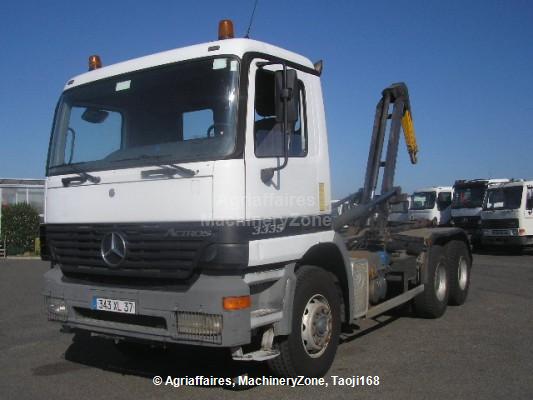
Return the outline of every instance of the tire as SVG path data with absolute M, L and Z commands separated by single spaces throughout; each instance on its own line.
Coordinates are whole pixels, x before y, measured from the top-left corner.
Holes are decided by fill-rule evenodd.
M 468 251 L 467 245 L 462 241 L 453 240 L 446 245 L 445 250 L 450 279 L 448 304 L 456 306 L 464 304 L 467 298 L 470 284 L 470 278 L 472 262 L 472 259 Z
M 284 377 L 296 377 L 301 375 L 308 377 L 321 377 L 326 374 L 333 362 L 338 345 L 341 326 L 340 315 L 340 297 L 332 276 L 322 269 L 314 266 L 303 266 L 296 271 L 297 279 L 292 314 L 292 332 L 289 336 L 278 337 L 274 345 L 280 352 L 279 356 L 267 362 L 269 367 L 274 374 Z M 311 334 L 315 329 L 322 330 L 322 334 Z
M 430 247 L 429 252 L 425 266 L 425 272 L 426 278 L 424 283 L 425 287 L 424 291 L 414 298 L 414 309 L 417 316 L 425 318 L 440 318 L 444 313 L 448 304 L 449 294 L 449 274 L 444 249 L 440 246 L 434 245 Z

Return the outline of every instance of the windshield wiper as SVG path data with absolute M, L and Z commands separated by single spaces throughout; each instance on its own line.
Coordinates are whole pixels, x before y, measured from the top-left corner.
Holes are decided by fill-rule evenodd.
M 161 176 L 165 176 L 169 178 L 173 177 L 177 174 L 186 177 L 192 177 L 196 175 L 198 171 L 197 171 L 174 164 L 168 164 L 166 165 L 160 165 L 158 169 L 156 169 L 141 171 L 141 177 L 144 179 L 148 178 Z
M 102 179 L 98 176 L 95 176 L 83 171 L 78 168 L 73 166 L 74 165 L 69 165 L 79 176 L 68 177 L 62 178 L 62 182 L 64 187 L 68 187 L 70 184 L 75 182 L 79 184 L 82 184 L 88 181 L 95 184 L 99 183 Z

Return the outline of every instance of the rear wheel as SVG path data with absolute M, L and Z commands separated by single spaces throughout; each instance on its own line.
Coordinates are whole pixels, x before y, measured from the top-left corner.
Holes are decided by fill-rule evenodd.
M 443 315 L 447 307 L 449 296 L 449 276 L 444 249 L 440 246 L 431 246 L 425 266 L 425 272 L 426 278 L 424 291 L 414 299 L 414 306 L 416 315 L 426 318 L 437 318 Z
M 466 245 L 463 241 L 451 241 L 445 247 L 447 262 L 450 274 L 450 291 L 448 304 L 453 305 L 462 305 L 466 300 L 470 284 L 470 276 L 472 261 Z
M 340 299 L 335 284 L 331 275 L 318 267 L 310 266 L 303 266 L 296 272 L 297 278 L 292 319 L 292 334 L 277 339 L 275 346 L 280 352 L 279 356 L 268 361 L 269 368 L 277 375 L 288 377 L 296 377 L 301 375 L 309 377 L 322 377 L 329 369 L 335 356 L 338 344 L 340 331 Z

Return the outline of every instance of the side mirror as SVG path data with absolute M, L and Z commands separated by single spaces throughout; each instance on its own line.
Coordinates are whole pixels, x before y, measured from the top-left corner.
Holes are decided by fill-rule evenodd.
M 275 104 L 276 122 L 284 122 L 284 104 L 286 101 L 287 118 L 286 122 L 291 126 L 298 120 L 299 110 L 299 89 L 297 75 L 295 69 L 286 69 L 286 85 L 284 81 L 284 70 L 275 71 Z
M 97 124 L 101 123 L 105 121 L 109 114 L 109 112 L 95 108 L 89 107 L 83 112 L 82 117 L 82 119 L 87 122 Z

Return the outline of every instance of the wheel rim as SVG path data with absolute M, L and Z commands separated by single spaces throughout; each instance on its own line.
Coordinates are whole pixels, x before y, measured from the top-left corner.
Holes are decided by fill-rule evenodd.
M 446 295 L 447 285 L 447 281 L 446 270 L 443 264 L 439 263 L 436 268 L 435 275 L 435 283 L 434 281 L 435 289 L 435 293 L 438 301 L 442 302 Z
M 331 339 L 333 322 L 332 321 L 332 314 L 330 306 L 326 298 L 323 295 L 317 294 L 310 298 L 305 307 L 302 317 L 301 334 L 303 346 L 306 352 L 310 357 L 315 358 L 320 357 L 325 351 Z
M 458 283 L 459 287 L 461 290 L 465 290 L 467 285 L 468 277 L 468 266 L 467 262 L 464 257 L 461 257 L 459 261 L 458 268 Z

